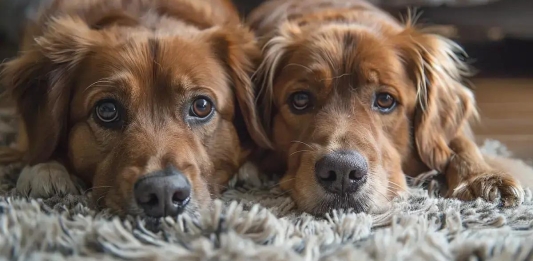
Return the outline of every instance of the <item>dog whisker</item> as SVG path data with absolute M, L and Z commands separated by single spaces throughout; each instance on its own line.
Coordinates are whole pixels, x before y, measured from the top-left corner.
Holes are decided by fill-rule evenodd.
M 404 191 L 408 194 L 410 195 L 411 193 L 407 190 L 404 189 L 404 187 L 398 184 L 391 181 L 389 181 L 388 184 L 389 185 L 388 188 L 392 189 L 394 188 Z
M 387 187 L 387 191 L 393 195 L 395 197 L 399 196 L 399 194 L 395 191 L 388 188 Z
M 402 187 L 396 184 L 388 184 L 389 186 L 388 185 L 389 188 L 402 189 Z
M 289 157 L 294 155 L 294 154 L 306 152 L 314 152 L 311 150 L 297 150 L 299 151 L 292 152 L 289 156 Z
M 311 149 L 316 150 L 313 146 L 309 145 L 309 144 L 302 141 L 297 140 L 293 140 L 293 141 L 290 142 L 293 143 L 299 143 L 303 144 L 307 146 Z
M 229 187 L 227 186 L 216 183 L 211 183 L 207 182 L 207 185 L 211 186 L 215 186 L 220 187 L 224 189 L 229 189 Z
M 387 202 L 391 202 L 390 201 L 389 197 L 388 197 L 379 191 L 377 190 L 375 192 L 378 194 L 376 195 L 382 196 Z M 376 205 L 374 204 L 376 203 L 372 202 L 373 205 Z M 369 198 L 370 200 L 373 198 Z
M 337 76 L 328 78 L 322 78 L 321 81 L 332 80 L 338 79 L 343 77 L 344 76 L 349 76 L 353 74 L 350 73 L 344 73 Z
M 287 67 L 294 66 L 300 67 L 303 68 L 312 73 L 313 71 L 312 69 L 308 67 L 301 64 L 293 63 L 289 63 L 291 64 L 287 64 L 283 69 L 283 70 L 287 68 Z
M 276 195 L 279 196 L 284 196 L 288 194 L 293 191 L 292 189 L 290 190 L 285 190 L 281 193 Z
M 97 189 L 110 188 L 112 188 L 112 186 L 96 186 L 98 187 L 93 187 L 89 188 L 84 191 L 83 190 L 83 194 L 87 193 L 89 191 Z
M 281 184 L 295 180 L 295 178 L 290 178 L 292 179 L 289 179 L 279 182 L 275 184 L 268 188 L 273 188 L 280 185 Z
M 390 193 L 395 197 L 401 196 L 400 195 L 400 193 L 396 190 L 391 189 L 387 187 L 388 188 L 386 188 L 389 193 Z M 405 192 L 409 195 L 411 194 L 407 191 Z
M 105 83 L 111 84 L 114 83 L 107 78 L 103 78 L 98 80 L 86 87 L 84 91 L 86 91 L 92 87 L 98 84 Z M 109 86 L 111 86 L 110 84 Z
M 98 198 L 96 202 L 96 206 L 98 207 L 102 207 L 99 202 L 101 201 L 99 200 L 101 200 L 107 196 L 107 192 L 106 194 Z

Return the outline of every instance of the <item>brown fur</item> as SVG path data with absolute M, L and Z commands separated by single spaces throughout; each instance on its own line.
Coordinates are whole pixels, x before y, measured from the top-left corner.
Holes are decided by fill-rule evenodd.
M 143 214 L 132 197 L 133 184 L 145 174 L 173 165 L 187 176 L 193 187 L 193 205 L 203 208 L 215 196 L 243 162 L 255 144 L 268 148 L 269 142 L 256 117 L 252 85 L 250 79 L 259 51 L 249 30 L 240 24 L 238 14 L 228 0 L 57 0 L 42 12 L 37 20 L 29 26 L 28 33 L 17 57 L 3 65 L 2 79 L 17 103 L 27 135 L 22 135 L 22 144 L 28 138 L 28 144 L 19 150 L 26 150 L 26 159 L 30 165 L 55 160 L 63 162 L 71 172 L 92 186 L 98 203 L 122 213 Z M 124 126 L 119 130 L 103 128 L 92 119 L 96 101 L 110 97 L 120 101 L 127 112 Z M 198 95 L 209 96 L 217 109 L 210 121 L 203 124 L 193 124 L 185 119 L 191 102 Z
M 340 1 L 336 0 L 273 0 L 262 5 L 249 16 L 249 22 L 257 34 L 263 48 L 263 61 L 257 74 L 258 80 L 263 86 L 261 92 L 264 123 L 273 139 L 275 150 L 266 154 L 265 162 L 280 161 L 285 163 L 278 171 L 285 173 L 280 185 L 291 194 L 300 208 L 311 213 L 320 214 L 334 207 L 351 207 L 361 211 L 373 211 L 385 206 L 396 195 L 407 189 L 405 175 L 416 176 L 431 169 L 443 172 L 446 176 L 450 190 L 448 195 L 467 200 L 479 197 L 495 201 L 495 195 L 501 194 L 501 200 L 506 206 L 518 204 L 524 199 L 520 184 L 510 175 L 490 167 L 485 161 L 469 133 L 469 120 L 477 116 L 472 92 L 464 85 L 464 77 L 468 75 L 468 68 L 460 59 L 461 48 L 451 41 L 440 36 L 427 33 L 416 27 L 410 18 L 404 26 L 387 14 L 366 2 L 359 0 Z M 325 192 L 317 183 L 314 172 L 315 162 L 326 153 L 339 149 L 359 151 L 368 160 L 370 177 L 359 194 L 342 198 Z M 288 100 L 291 94 L 301 89 L 314 94 L 313 108 L 306 113 L 296 114 L 290 110 Z M 399 105 L 390 113 L 382 114 L 372 108 L 374 95 L 379 92 L 386 92 L 394 96 Z

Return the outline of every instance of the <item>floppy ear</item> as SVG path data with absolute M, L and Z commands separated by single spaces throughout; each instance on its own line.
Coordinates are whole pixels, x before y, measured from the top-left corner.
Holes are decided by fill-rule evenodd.
M 65 137 L 68 117 L 71 77 L 74 73 L 77 66 L 87 54 L 92 43 L 96 38 L 88 27 L 81 21 L 71 18 L 61 18 L 50 21 L 45 31 L 28 46 L 24 46 L 18 57 L 4 64 L 0 76 L 3 84 L 16 103 L 26 129 L 28 144 L 27 159 L 31 165 L 49 160 L 56 151 L 61 138 Z
M 260 87 L 257 97 L 259 103 L 259 107 L 262 112 L 262 123 L 269 134 L 272 128 L 271 123 L 275 113 L 273 103 L 274 99 L 273 95 L 274 81 L 282 69 L 281 65 L 286 63 L 297 44 L 302 33 L 301 29 L 296 24 L 290 23 L 286 23 L 279 29 L 273 37 L 264 37 L 270 40 L 263 45 L 262 52 L 262 60 L 257 70 L 254 80 Z
M 245 28 L 236 25 L 235 27 L 223 28 L 215 28 L 209 31 L 209 39 L 211 47 L 226 68 L 227 74 L 233 86 L 238 105 L 238 110 L 236 113 L 236 124 L 238 129 L 239 125 L 245 125 L 249 135 L 258 146 L 265 148 L 272 148 L 271 142 L 266 134 L 258 116 L 255 101 L 255 89 L 251 79 L 253 73 L 260 54 L 252 33 Z M 238 122 L 240 118 L 244 119 L 244 124 Z
M 404 58 L 407 64 L 407 70 L 411 75 L 411 77 L 417 88 L 417 102 L 414 119 L 414 133 L 416 146 L 421 160 L 430 168 L 443 171 L 454 152 L 449 147 L 450 142 L 467 127 L 471 118 L 477 115 L 473 93 L 464 84 L 464 77 L 470 74 L 468 66 L 462 59 L 461 55 L 467 57 L 462 48 L 450 40 L 437 35 L 425 34 L 416 31 L 410 25 L 400 36 L 400 44 Z

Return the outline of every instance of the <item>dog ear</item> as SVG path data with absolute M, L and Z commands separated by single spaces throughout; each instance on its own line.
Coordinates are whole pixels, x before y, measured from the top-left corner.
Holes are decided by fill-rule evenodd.
M 414 119 L 414 136 L 417 150 L 422 161 L 430 168 L 443 171 L 453 154 L 449 144 L 459 133 L 465 130 L 470 119 L 477 117 L 473 92 L 464 85 L 464 77 L 470 74 L 468 65 L 462 60 L 467 56 L 460 46 L 448 39 L 437 35 L 420 33 L 409 26 L 400 36 L 400 44 L 404 61 L 406 61 L 408 71 L 417 88 L 417 102 Z
M 27 133 L 28 143 L 27 159 L 31 165 L 49 160 L 56 151 L 62 137 L 66 136 L 70 95 L 71 76 L 75 74 L 78 65 L 88 53 L 93 43 L 97 38 L 89 28 L 81 21 L 69 17 L 51 20 L 41 35 L 26 45 L 15 59 L 5 63 L 0 74 L 0 78 L 8 93 L 16 103 Z
M 271 142 L 266 134 L 258 116 L 255 101 L 255 87 L 251 80 L 256 65 L 260 56 L 260 52 L 257 46 L 252 33 L 246 28 L 236 25 L 223 28 L 215 28 L 209 29 L 208 36 L 208 40 L 212 49 L 215 53 L 217 57 L 226 68 L 226 72 L 231 83 L 235 94 L 238 105 L 238 109 L 236 112 L 236 126 L 239 132 L 239 125 L 245 125 L 248 132 L 239 134 L 248 134 L 255 143 L 261 147 L 266 148 L 272 148 Z M 244 119 L 244 123 L 238 122 L 240 118 Z
M 254 80 L 260 87 L 257 97 L 259 104 L 258 106 L 262 112 L 262 122 L 264 127 L 270 133 L 272 129 L 271 123 L 274 116 L 274 96 L 273 98 L 274 81 L 282 69 L 281 65 L 286 64 L 291 54 L 296 47 L 302 33 L 302 32 L 299 26 L 293 23 L 285 23 L 280 29 L 276 31 L 275 35 L 271 37 L 264 37 L 265 39 L 269 39 L 267 43 L 261 44 L 263 52 L 260 64 L 258 67 Z

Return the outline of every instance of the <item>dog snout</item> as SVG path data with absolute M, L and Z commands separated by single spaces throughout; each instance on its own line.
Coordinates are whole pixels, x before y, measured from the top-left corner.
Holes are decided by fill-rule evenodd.
M 179 171 L 172 167 L 168 167 L 167 169 L 154 173 L 137 181 L 134 187 L 134 193 L 137 204 L 142 208 L 147 216 L 157 218 L 167 216 L 175 216 L 181 213 L 188 203 L 189 203 L 191 195 L 191 185 L 187 178 Z
M 355 193 L 366 180 L 368 169 L 368 165 L 366 160 L 358 151 L 337 151 L 325 155 L 319 160 L 317 162 L 315 166 L 315 172 L 318 183 L 327 191 L 337 194 L 348 194 Z

